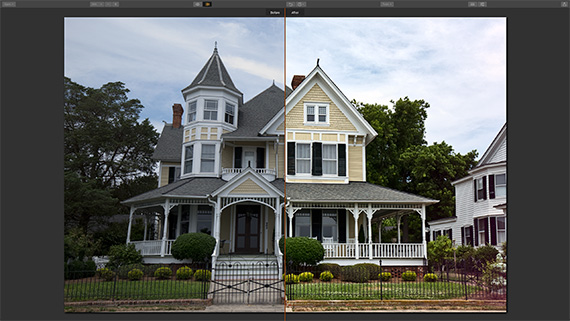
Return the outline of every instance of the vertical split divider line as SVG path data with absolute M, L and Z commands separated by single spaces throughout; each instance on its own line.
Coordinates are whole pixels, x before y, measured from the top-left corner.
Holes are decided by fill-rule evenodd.
M 284 17 L 283 22 L 284 32 L 283 43 L 284 52 L 283 79 L 284 89 L 283 87 L 284 95 L 283 105 L 284 111 L 283 115 L 284 133 L 283 137 L 284 145 L 284 154 L 281 156 L 284 157 L 283 167 L 284 191 L 284 200 L 283 202 L 284 206 L 282 216 L 284 229 L 282 229 L 284 232 L 282 237 L 284 238 L 283 258 L 282 262 L 283 266 L 283 275 L 278 277 L 282 277 L 283 289 L 284 321 L 286 320 L 287 298 L 287 287 L 284 275 L 287 275 L 286 245 L 287 233 L 288 229 L 287 222 L 287 190 L 286 178 L 287 172 L 285 169 L 287 167 L 286 163 L 285 154 L 284 156 L 287 146 L 287 135 L 286 112 L 287 86 L 286 78 L 287 74 L 286 67 L 287 66 L 286 59 L 287 56 L 286 51 L 287 42 L 286 39 L 286 8 L 284 8 Z

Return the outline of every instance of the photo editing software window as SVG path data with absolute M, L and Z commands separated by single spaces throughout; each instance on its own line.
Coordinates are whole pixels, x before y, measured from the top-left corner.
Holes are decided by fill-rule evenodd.
M 569 320 L 569 276 L 570 0 L 500 0 L 478 1 L 425 0 L 283 1 L 264 0 L 76 1 L 2 0 L 0 7 L 0 265 L 0 320 L 94 319 L 242 319 L 247 320 L 358 319 L 446 320 L 453 311 L 453 319 Z

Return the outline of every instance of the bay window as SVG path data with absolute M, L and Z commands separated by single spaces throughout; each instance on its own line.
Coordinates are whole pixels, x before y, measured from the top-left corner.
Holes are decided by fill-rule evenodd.
M 205 100 L 204 111 L 204 120 L 217 120 L 218 108 L 218 101 L 216 100 Z
M 193 164 L 193 157 L 194 145 L 190 145 L 185 147 L 185 154 L 184 169 L 184 173 L 190 173 L 192 172 Z
M 205 144 L 202 145 L 201 158 L 201 172 L 214 172 L 215 158 L 215 145 Z

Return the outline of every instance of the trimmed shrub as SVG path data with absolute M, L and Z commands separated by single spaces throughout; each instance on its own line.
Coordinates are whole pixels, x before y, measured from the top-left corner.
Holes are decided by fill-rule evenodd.
M 299 275 L 299 281 L 302 282 L 313 282 L 314 274 L 310 272 L 304 272 Z
M 118 267 L 116 270 L 118 277 L 122 279 L 130 279 L 128 275 L 130 271 L 134 269 L 138 269 L 142 271 L 144 271 L 144 267 L 143 265 L 139 263 L 134 263 L 136 264 L 129 264 Z
M 211 272 L 209 270 L 205 270 L 199 269 L 201 270 L 197 270 L 194 274 L 194 277 L 196 281 L 206 281 L 210 280 L 211 276 Z
M 286 284 L 296 284 L 300 282 L 299 278 L 300 277 L 294 274 L 287 274 L 284 279 Z
M 114 278 L 115 277 L 115 273 L 111 270 L 108 268 L 101 268 L 97 270 L 97 274 L 98 276 L 106 281 L 112 281 Z
M 67 269 L 67 277 L 65 278 L 72 279 L 76 279 L 94 276 L 96 272 L 97 268 L 95 262 L 91 260 L 84 261 L 79 259 L 71 261 L 66 265 Z
M 333 274 L 329 271 L 325 271 L 320 274 L 319 279 L 324 282 L 328 282 L 332 280 L 334 278 Z
M 363 266 L 359 265 L 356 265 L 352 266 L 344 266 L 343 269 L 342 275 L 342 279 L 346 281 L 358 283 L 364 283 L 368 281 L 369 279 L 369 274 L 368 269 Z
M 129 280 L 134 281 L 142 279 L 142 278 L 144 274 L 142 270 L 140 269 L 135 268 L 128 272 L 128 278 Z
M 433 273 L 428 273 L 424 275 L 424 281 L 427 282 L 436 282 L 437 280 L 437 275 Z
M 286 250 L 284 245 L 285 242 L 283 238 L 280 240 L 279 245 L 282 252 L 283 252 L 288 263 L 294 266 L 305 265 L 315 265 L 324 258 L 325 251 L 321 243 L 317 240 L 307 237 L 288 237 L 286 240 Z
M 475 266 L 475 255 L 476 251 L 474 247 L 473 246 L 465 245 L 461 245 L 456 248 L 457 267 L 462 268 L 469 269 Z
M 316 271 L 320 273 L 327 271 L 331 272 L 334 276 L 338 278 L 341 276 L 342 272 L 342 268 L 339 264 L 331 263 L 322 263 L 317 265 Z
M 392 277 L 391 273 L 389 272 L 383 272 L 379 274 L 378 277 L 381 281 L 389 281 Z
M 495 262 L 497 255 L 499 252 L 496 248 L 488 244 L 485 245 L 480 247 L 478 247 L 475 251 L 475 258 L 477 261 L 479 269 L 480 268 L 484 268 L 487 264 L 487 263 L 491 263 Z
M 169 279 L 172 275 L 172 270 L 168 267 L 160 267 L 154 272 L 154 276 L 158 279 Z
M 110 247 L 109 254 L 109 261 L 106 266 L 107 268 L 115 269 L 121 266 L 133 264 L 141 264 L 143 258 L 140 251 L 136 250 L 134 244 L 115 245 Z
M 415 281 L 417 276 L 415 272 L 413 271 L 406 271 L 402 273 L 402 280 L 407 281 Z
M 209 260 L 216 246 L 216 241 L 214 237 L 203 233 L 187 233 L 179 236 L 173 243 L 171 249 L 171 254 L 175 259 L 180 260 L 190 259 L 194 262 L 199 262 Z
M 176 272 L 176 278 L 180 280 L 186 280 L 191 279 L 192 275 L 193 275 L 193 271 L 190 267 L 186 266 L 179 268 Z
M 371 263 L 358 263 L 360 264 L 355 264 L 355 266 L 361 266 L 365 268 L 368 271 L 370 280 L 376 280 L 379 278 L 379 274 L 382 272 L 382 268 L 378 265 Z

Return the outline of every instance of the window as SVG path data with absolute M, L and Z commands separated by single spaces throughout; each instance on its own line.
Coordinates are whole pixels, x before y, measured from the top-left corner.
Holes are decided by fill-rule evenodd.
M 233 104 L 227 103 L 226 103 L 225 122 L 232 124 L 234 123 L 234 117 L 235 107 Z
M 196 231 L 210 235 L 211 235 L 212 221 L 212 209 L 210 206 L 206 205 L 199 205 L 197 211 L 197 227 Z
M 296 163 L 297 173 L 310 173 L 311 167 L 311 165 L 310 144 L 297 144 L 296 159 Z
M 201 172 L 214 172 L 215 156 L 215 145 L 204 144 L 202 145 L 201 158 Z
M 485 232 L 487 228 L 487 219 L 485 218 L 478 220 L 478 243 L 481 245 L 483 245 L 487 243 L 487 241 L 485 237 Z
M 330 145 L 322 145 L 323 147 L 322 156 L 322 160 L 323 174 L 336 175 L 338 166 L 337 165 L 337 145 L 333 145 L 329 144 Z
M 465 226 L 467 227 L 462 227 L 462 237 L 463 235 L 462 244 L 465 245 L 473 245 L 472 232 L 473 231 L 472 226 Z
M 506 174 L 498 174 L 500 175 L 495 175 L 495 196 L 498 197 L 502 196 L 506 196 Z
M 185 149 L 185 156 L 184 169 L 184 173 L 190 173 L 192 172 L 193 164 L 193 149 L 194 145 L 190 145 L 192 146 L 186 146 Z
M 336 242 L 338 238 L 338 223 L 337 210 L 324 210 L 322 216 L 322 234 L 323 238 L 330 238 L 332 237 L 334 242 Z
M 305 106 L 306 122 L 309 123 L 314 123 L 318 124 L 321 123 L 325 124 L 328 123 L 328 105 L 326 104 L 306 104 Z
M 477 192 L 477 199 L 480 200 L 486 199 L 485 197 L 484 178 L 479 178 L 476 180 Z
M 169 173 L 168 182 L 169 184 L 176 181 L 180 178 L 180 172 L 181 168 L 179 167 L 171 167 L 173 166 L 169 167 Z
M 217 120 L 218 106 L 218 101 L 214 100 L 205 100 L 204 113 L 204 120 Z
M 310 237 L 311 235 L 311 221 L 310 214 L 307 210 L 302 212 L 300 211 L 295 214 L 295 236 L 303 236 Z
M 187 233 L 191 232 L 189 230 L 190 213 L 189 210 L 190 206 L 188 205 L 182 205 L 180 222 L 180 226 L 179 235 Z
M 197 102 L 195 101 L 193 101 L 189 103 L 188 108 L 188 123 L 196 120 L 196 112 Z
M 497 244 L 502 244 L 500 243 L 506 242 L 506 217 L 497 217 L 496 220 L 497 228 L 496 226 L 497 232 Z

